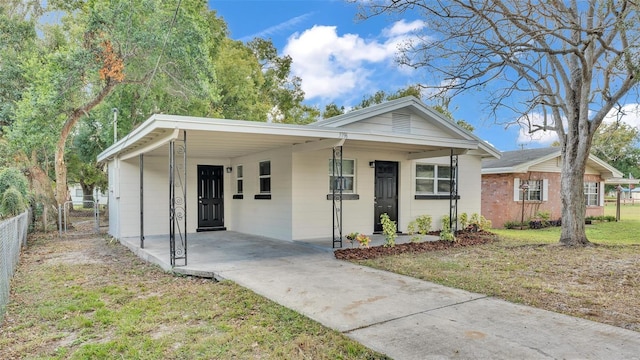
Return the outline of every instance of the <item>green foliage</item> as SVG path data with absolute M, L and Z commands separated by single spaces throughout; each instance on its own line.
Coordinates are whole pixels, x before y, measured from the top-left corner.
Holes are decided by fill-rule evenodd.
M 458 219 L 463 230 L 467 228 L 469 224 L 469 220 L 468 215 L 466 212 L 459 215 Z
M 441 222 L 442 226 L 441 231 L 439 236 L 441 240 L 450 241 L 455 241 L 455 235 L 452 230 L 451 227 L 450 221 L 450 217 L 449 215 L 445 215 L 444 217 L 443 215 Z
M 512 229 L 519 228 L 525 225 L 519 221 L 506 221 L 504 224 L 504 228 L 507 229 Z
M 364 234 L 358 234 L 355 239 L 359 243 L 360 247 L 368 248 L 371 241 L 370 237 Z
M 14 187 L 10 187 L 2 193 L 2 200 L 0 204 L 0 214 L 4 217 L 16 216 L 21 213 L 26 209 L 26 204 L 24 198 L 19 190 Z
M 473 213 L 470 220 L 469 225 L 477 229 L 478 230 L 489 231 L 492 227 L 492 222 L 484 217 L 484 216 L 479 215 L 478 213 Z
M 339 106 L 335 103 L 331 103 L 326 105 L 324 110 L 322 113 L 322 118 L 325 119 L 344 114 L 345 110 L 344 106 L 337 107 Z
M 424 236 L 430 231 L 432 224 L 432 219 L 430 215 L 422 215 L 419 216 L 408 224 L 407 229 L 408 232 L 411 237 L 411 242 L 416 242 L 421 241 Z
M 22 173 L 19 169 L 15 168 L 5 168 L 0 170 L 0 194 L 2 194 L 8 189 L 12 187 L 19 192 L 22 198 L 25 199 L 28 197 L 28 180 Z
M 352 245 L 353 245 L 353 243 L 356 239 L 359 234 L 358 232 L 351 232 L 345 236 L 347 240 L 349 240 Z
M 383 231 L 385 238 L 385 242 L 384 247 L 395 247 L 395 240 L 397 237 L 397 226 L 395 221 L 391 221 L 387 213 L 380 214 L 380 221 L 382 225 Z
M 610 123 L 603 123 L 595 134 L 593 138 L 591 153 L 621 171 L 625 176 L 631 174 L 636 178 L 640 177 L 640 169 L 637 164 L 640 163 L 640 150 L 637 146 L 640 139 L 640 129 L 619 121 Z

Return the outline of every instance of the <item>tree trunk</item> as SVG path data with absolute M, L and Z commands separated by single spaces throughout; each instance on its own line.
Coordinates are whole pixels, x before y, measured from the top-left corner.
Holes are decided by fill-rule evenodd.
M 68 137 L 77 122 L 82 116 L 90 111 L 97 105 L 102 102 L 107 95 L 111 92 L 117 83 L 115 81 L 109 80 L 97 95 L 87 103 L 81 107 L 73 111 L 67 120 L 64 124 L 60 134 L 60 137 L 56 147 L 55 158 L 56 190 L 55 196 L 59 206 L 68 200 L 67 168 L 64 159 L 65 148 Z
M 590 141 L 579 141 L 577 135 L 572 136 L 568 135 L 568 139 L 563 151 L 560 195 L 562 203 L 562 221 L 560 243 L 566 246 L 586 246 L 591 244 L 586 237 L 585 228 L 585 216 L 586 208 L 584 194 L 584 175 L 589 154 L 589 146 L 584 144 Z
M 93 185 L 88 185 L 80 181 L 80 185 L 83 191 L 83 208 L 92 208 L 94 205 L 93 201 L 95 201 L 94 196 L 93 198 L 93 193 L 95 186 Z

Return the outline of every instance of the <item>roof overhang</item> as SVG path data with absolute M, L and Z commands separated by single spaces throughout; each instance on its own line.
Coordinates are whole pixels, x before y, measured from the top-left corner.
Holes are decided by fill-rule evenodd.
M 483 168 L 481 172 L 483 174 L 526 173 L 529 172 L 531 167 L 561 156 L 560 149 L 558 151 L 536 159 L 510 167 L 488 168 Z M 589 159 L 587 161 L 587 165 L 597 171 L 603 179 L 616 178 L 622 178 L 622 173 L 604 161 L 593 155 L 589 155 Z
M 220 158 L 232 158 L 283 147 L 292 147 L 292 151 L 297 152 L 318 150 L 347 144 L 350 148 L 375 149 L 404 152 L 408 154 L 423 153 L 453 149 L 455 153 L 469 153 L 473 152 L 479 156 L 494 156 L 482 150 L 480 141 L 404 134 L 389 134 L 307 125 L 280 124 L 235 120 L 205 118 L 159 114 L 155 114 L 123 138 L 98 155 L 98 162 L 104 162 L 115 157 L 125 160 L 143 154 L 147 156 L 166 156 L 168 152 L 168 144 L 182 136 L 183 131 L 186 135 L 188 152 L 191 157 L 202 156 Z

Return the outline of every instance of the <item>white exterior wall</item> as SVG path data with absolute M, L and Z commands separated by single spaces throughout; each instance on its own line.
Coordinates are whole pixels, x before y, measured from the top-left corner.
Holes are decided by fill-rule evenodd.
M 405 231 L 409 222 L 421 215 L 431 215 L 433 219 L 433 229 L 440 229 L 442 215 L 449 215 L 449 200 L 415 200 L 415 163 L 450 165 L 449 157 L 427 159 L 416 161 L 406 160 L 406 154 L 398 153 L 350 150 L 346 145 L 343 149 L 343 159 L 356 159 L 356 178 L 355 191 L 359 196 L 359 200 L 343 200 L 343 235 L 351 232 L 372 233 L 374 228 L 374 194 L 375 176 L 374 169 L 368 166 L 370 161 L 395 161 L 399 163 L 398 186 L 398 214 L 399 230 Z M 317 238 L 332 238 L 332 230 L 333 202 L 326 197 L 330 194 L 328 161 L 331 157 L 331 149 L 319 151 L 293 154 L 293 239 L 297 240 Z M 472 156 L 459 156 L 459 190 L 458 213 L 480 213 L 481 160 Z
M 233 175 L 225 185 L 232 193 L 226 197 L 225 210 L 231 216 L 233 226 L 227 226 L 228 229 L 244 233 L 259 235 L 286 240 L 292 240 L 291 224 L 292 220 L 292 201 L 291 192 L 292 180 L 291 169 L 292 163 L 291 146 L 270 151 L 232 159 Z M 255 195 L 260 194 L 259 185 L 259 162 L 267 160 L 271 161 L 271 199 L 254 199 Z M 232 195 L 236 189 L 236 177 L 237 165 L 243 165 L 243 199 L 232 199 Z
M 479 157 L 467 155 L 462 155 L 458 157 L 458 193 L 459 197 L 458 204 L 458 216 L 463 213 L 467 213 L 470 217 L 473 213 L 481 214 L 481 161 Z M 409 219 L 404 222 L 403 231 L 406 230 L 406 224 L 417 217 L 423 215 L 430 215 L 432 218 L 432 230 L 441 229 L 443 216 L 448 216 L 450 212 L 449 207 L 450 203 L 449 199 L 435 200 L 415 200 L 415 166 L 411 166 L 411 201 L 409 212 L 411 215 Z M 417 160 L 413 163 L 435 164 L 447 166 L 451 165 L 449 157 L 440 157 L 442 158 L 423 159 Z
M 116 238 L 136 236 L 140 236 L 140 204 L 139 159 L 137 157 L 124 161 L 119 161 L 119 171 L 115 161 L 109 162 L 109 213 L 110 217 L 109 228 L 109 233 Z M 144 231 L 145 235 L 169 234 L 169 157 L 145 156 L 143 173 L 144 179 Z M 187 158 L 187 232 L 195 232 L 197 228 L 198 213 L 197 202 L 197 165 L 216 165 L 227 167 L 230 161 L 224 159 L 204 158 Z M 224 185 L 225 215 L 228 213 L 232 191 L 230 184 L 231 175 L 225 172 Z M 225 226 L 232 226 L 232 220 L 225 216 Z M 118 183 L 111 180 L 119 176 L 119 190 L 112 185 Z M 177 192 L 182 191 L 177 188 Z
M 393 113 L 388 113 L 342 126 L 340 128 L 355 130 L 368 131 L 379 133 L 391 133 L 395 132 L 392 123 Z M 397 114 L 410 116 L 410 133 L 416 135 L 425 135 L 433 137 L 451 138 L 451 135 L 446 133 L 443 129 L 435 125 L 430 121 L 413 114 L 406 112 L 398 112 Z

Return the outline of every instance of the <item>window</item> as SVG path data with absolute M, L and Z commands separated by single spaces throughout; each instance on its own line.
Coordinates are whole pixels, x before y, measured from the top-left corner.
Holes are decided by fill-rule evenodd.
M 416 194 L 420 195 L 431 194 L 450 194 L 451 190 L 451 167 L 442 165 L 416 164 Z
M 260 186 L 259 186 L 261 194 L 267 194 L 271 193 L 271 170 L 270 161 L 263 161 L 259 163 L 259 182 Z
M 585 201 L 587 206 L 598 206 L 599 204 L 598 187 L 598 183 L 596 182 L 586 182 L 584 183 L 584 187 Z
M 243 192 L 243 166 L 239 164 L 236 168 L 236 193 L 238 194 L 242 194 Z
M 548 179 L 541 179 L 543 180 L 536 179 L 522 180 L 518 178 L 514 178 L 514 201 L 523 201 L 523 194 L 525 201 L 548 201 Z M 521 186 L 523 183 L 527 184 L 527 188 L 524 192 Z
M 337 175 L 334 179 L 333 173 L 334 174 L 333 160 L 329 159 L 328 165 L 329 183 L 329 191 L 333 192 L 334 188 L 338 191 L 342 188 L 343 193 L 355 193 L 355 160 L 351 159 L 343 159 L 341 164 L 338 159 L 336 161 L 336 165 L 335 173 L 336 175 L 340 174 L 340 166 L 342 169 L 342 179 L 341 181 Z
M 80 187 L 80 189 L 76 188 L 78 189 L 75 189 L 75 194 L 76 192 L 75 196 L 77 197 L 81 197 L 82 198 L 84 196 L 83 191 Z

